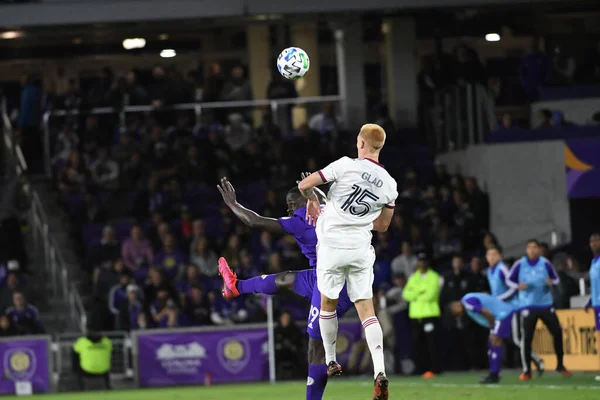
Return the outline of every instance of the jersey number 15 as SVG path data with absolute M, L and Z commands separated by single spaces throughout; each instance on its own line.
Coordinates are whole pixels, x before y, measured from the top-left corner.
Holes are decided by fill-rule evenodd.
M 367 189 L 364 189 L 357 185 L 352 186 L 353 191 L 348 197 L 341 207 L 343 211 L 346 211 L 353 215 L 361 217 L 366 216 L 371 210 L 371 205 L 369 200 L 373 201 L 377 201 L 379 197 Z

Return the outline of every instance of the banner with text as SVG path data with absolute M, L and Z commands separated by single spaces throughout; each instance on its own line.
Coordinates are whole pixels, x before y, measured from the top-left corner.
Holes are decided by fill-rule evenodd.
M 140 387 L 187 385 L 200 385 L 208 383 L 223 383 L 267 380 L 269 376 L 268 353 L 268 333 L 266 328 L 237 328 L 230 330 L 193 331 L 188 330 L 163 333 L 145 333 L 134 336 L 137 343 L 137 371 Z M 359 343 L 363 343 L 362 336 L 362 328 L 360 322 L 340 322 L 337 344 L 338 360 L 349 367 L 360 363 L 365 353 L 365 349 L 361 348 Z
M 594 314 L 593 312 L 586 313 L 583 309 L 571 309 L 569 310 L 557 310 L 557 315 L 561 323 L 563 334 L 564 356 L 564 363 L 568 369 L 586 371 L 596 371 L 600 369 L 600 343 L 596 341 Z M 533 350 L 544 359 L 547 370 L 552 370 L 556 368 L 556 357 L 554 351 L 553 338 L 542 321 L 538 321 L 535 335 L 533 343 Z
M 3 372 L 0 376 L 0 394 L 15 394 L 17 387 L 25 388 L 25 392 L 30 390 L 35 393 L 49 392 L 51 388 L 49 372 L 48 344 L 48 340 L 43 338 L 22 340 L 15 338 L 11 338 L 14 340 L 0 341 L 0 359 L 2 360 Z
M 268 338 L 267 329 L 244 329 L 214 331 L 176 331 L 169 333 L 145 334 L 137 335 L 137 353 L 139 385 L 143 387 L 156 386 L 191 385 L 203 384 L 208 380 L 215 383 L 254 381 L 268 379 Z

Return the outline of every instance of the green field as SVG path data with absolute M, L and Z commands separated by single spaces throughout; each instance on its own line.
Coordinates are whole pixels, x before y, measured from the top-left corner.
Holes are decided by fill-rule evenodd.
M 586 374 L 577 374 L 569 379 L 548 372 L 543 378 L 536 378 L 527 383 L 519 383 L 517 373 L 507 373 L 500 385 L 484 386 L 476 384 L 482 374 L 450 374 L 438 377 L 430 381 L 424 381 L 419 378 L 392 378 L 390 388 L 390 399 L 397 400 L 460 400 L 471 399 L 494 400 L 586 400 L 600 399 L 600 382 L 594 381 L 594 375 Z M 269 400 L 274 399 L 297 400 L 305 399 L 305 382 L 284 382 L 272 386 L 267 384 L 226 385 L 207 387 L 194 387 L 159 389 L 150 389 L 119 391 L 44 395 L 42 400 L 203 400 L 219 400 L 223 399 L 246 400 Z M 330 381 L 325 397 L 326 400 L 368 400 L 372 398 L 372 383 L 369 379 L 347 378 Z

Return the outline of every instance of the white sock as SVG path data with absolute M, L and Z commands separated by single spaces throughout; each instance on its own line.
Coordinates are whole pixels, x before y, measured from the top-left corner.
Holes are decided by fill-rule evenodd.
M 373 316 L 361 322 L 365 332 L 365 337 L 372 357 L 374 368 L 374 377 L 377 378 L 378 374 L 382 372 L 385 376 L 385 368 L 383 348 L 383 333 L 377 317 Z
M 326 363 L 327 365 L 332 361 L 336 361 L 336 342 L 338 330 L 338 320 L 336 311 L 330 312 L 321 310 L 320 313 L 319 325 L 325 351 Z

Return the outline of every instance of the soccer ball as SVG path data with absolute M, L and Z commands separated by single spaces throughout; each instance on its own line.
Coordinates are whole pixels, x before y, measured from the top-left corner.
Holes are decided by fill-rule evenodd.
M 305 51 L 297 47 L 290 47 L 283 50 L 278 57 L 277 62 L 277 68 L 282 76 L 287 79 L 294 80 L 303 77 L 308 72 L 310 65 L 309 57 Z

